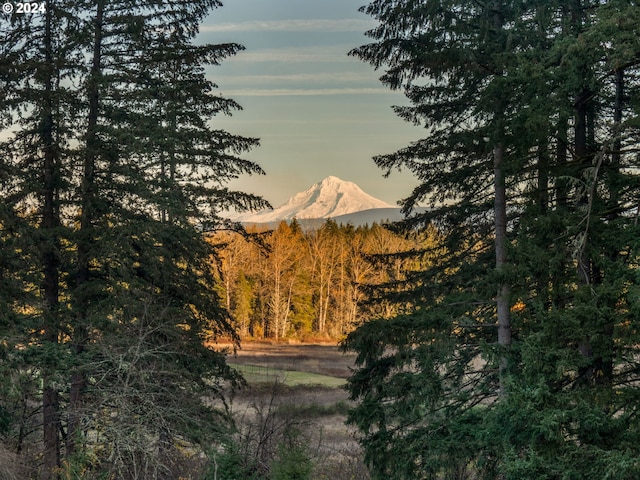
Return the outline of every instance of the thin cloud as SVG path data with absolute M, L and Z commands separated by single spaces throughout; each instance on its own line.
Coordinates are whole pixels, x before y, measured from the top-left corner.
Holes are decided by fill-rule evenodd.
M 315 82 L 320 83 L 343 82 L 369 82 L 376 77 L 369 73 L 345 72 L 325 72 L 323 73 L 298 73 L 275 75 L 267 75 L 263 74 L 253 75 L 236 75 L 223 77 L 225 83 L 242 84 L 263 84 L 266 82 Z
M 333 63 L 354 62 L 355 60 L 347 55 L 348 51 L 353 47 L 346 46 L 318 47 L 302 47 L 286 48 L 251 50 L 241 52 L 237 55 L 227 59 L 225 63 L 238 62 L 252 62 L 250 63 L 263 62 L 302 63 L 306 62 L 313 63 L 325 63 L 329 62 Z
M 226 90 L 222 92 L 224 96 L 236 97 L 239 96 L 259 96 L 263 97 L 274 96 L 317 96 L 340 95 L 375 94 L 388 94 L 391 92 L 384 88 L 329 88 L 325 89 L 238 89 Z
M 291 32 L 307 32 L 311 31 L 322 32 L 364 32 L 372 28 L 376 24 L 370 20 L 356 19 L 292 19 L 290 20 L 262 20 L 206 25 L 201 26 L 200 31 L 206 33 L 217 32 L 260 31 Z

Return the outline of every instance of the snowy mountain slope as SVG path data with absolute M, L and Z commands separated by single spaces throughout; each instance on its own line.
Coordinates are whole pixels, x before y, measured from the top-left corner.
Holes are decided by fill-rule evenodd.
M 333 218 L 365 210 L 394 208 L 393 206 L 364 192 L 354 182 L 344 181 L 334 176 L 330 176 L 315 184 L 305 191 L 295 195 L 276 209 L 241 215 L 235 219 L 244 223 L 268 223 L 281 220 L 321 218 Z

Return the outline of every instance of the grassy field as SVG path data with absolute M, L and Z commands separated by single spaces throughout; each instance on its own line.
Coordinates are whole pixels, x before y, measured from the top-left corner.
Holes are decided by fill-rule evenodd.
M 325 375 L 301 371 L 289 370 L 285 370 L 263 365 L 241 364 L 230 363 L 229 365 L 240 372 L 249 384 L 270 383 L 279 382 L 287 386 L 294 386 L 303 385 L 308 386 L 312 385 L 333 388 L 343 387 L 346 383 L 346 379 Z
M 362 461 L 362 453 L 352 428 L 345 424 L 350 403 L 344 386 L 354 362 L 354 355 L 343 355 L 336 345 L 302 345 L 272 344 L 264 342 L 244 343 L 236 354 L 228 356 L 228 363 L 245 377 L 249 386 L 233 394 L 230 405 L 239 426 L 239 441 L 248 444 L 278 444 L 278 439 L 255 437 L 266 431 L 275 435 L 290 426 L 300 433 L 302 442 L 313 461 L 314 469 L 311 478 L 319 480 L 369 480 L 369 475 Z
M 336 344 L 289 344 L 262 342 L 243 342 L 235 354 L 229 354 L 228 362 L 235 365 L 255 365 L 284 370 L 301 371 L 336 377 L 345 379 L 349 376 L 355 360 L 355 354 L 343 354 Z

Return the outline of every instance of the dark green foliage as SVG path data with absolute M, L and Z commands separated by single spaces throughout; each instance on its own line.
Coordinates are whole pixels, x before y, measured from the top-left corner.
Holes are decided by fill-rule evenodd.
M 368 33 L 375 42 L 352 51 L 354 55 L 386 70 L 381 80 L 393 88 L 404 88 L 411 105 L 396 109 L 401 117 L 427 128 L 427 137 L 393 154 L 375 158 L 384 171 L 407 167 L 421 182 L 404 203 L 408 214 L 418 201 L 434 206 L 427 214 L 411 216 L 404 224 L 412 227 L 433 223 L 443 236 L 440 253 L 426 271 L 406 274 L 406 280 L 373 292 L 379 298 L 398 306 L 396 318 L 365 324 L 347 338 L 343 346 L 358 353 L 358 368 L 348 384 L 352 397 L 359 402 L 349 418 L 359 427 L 373 475 L 379 478 L 506 478 L 510 479 L 635 478 L 639 466 L 637 405 L 638 389 L 638 227 L 636 219 L 640 183 L 637 176 L 638 98 L 640 55 L 638 4 L 628 1 L 594 2 L 436 2 L 379 0 L 362 9 L 379 20 L 381 25 Z M 499 179 L 504 178 L 507 203 L 507 261 L 494 264 L 496 220 Z M 505 287 L 509 306 L 511 343 L 499 343 L 496 311 L 500 309 L 498 287 Z M 505 157 L 498 169 L 497 151 Z
M 310 480 L 313 469 L 313 464 L 305 446 L 301 443 L 299 435 L 294 432 L 285 431 L 281 442 L 277 447 L 274 457 L 268 465 L 262 467 L 258 466 L 257 459 L 249 456 L 243 450 L 246 446 L 232 442 L 227 445 L 222 453 L 211 455 L 212 461 L 206 478 L 210 480 L 216 479 L 235 480 Z M 266 468 L 267 472 L 259 473 Z
M 216 479 L 292 480 L 297 479 L 302 480 L 310 478 L 313 468 L 312 453 L 309 447 L 310 437 L 306 433 L 311 425 L 307 420 L 290 409 L 291 405 L 277 405 L 277 399 L 285 386 L 278 382 L 269 385 L 265 384 L 266 390 L 255 391 L 256 396 L 253 400 L 251 414 L 238 422 L 236 429 L 218 452 L 212 453 L 206 478 L 211 480 Z
M 46 14 L 4 16 L 0 24 L 0 86 L 7 94 L 0 98 L 1 151 L 0 266 L 1 321 L 0 368 L 14 383 L 16 391 L 3 392 L 0 403 L 7 416 L 9 436 L 17 451 L 27 443 L 38 445 L 36 434 L 43 437 L 42 478 L 51 478 L 65 460 L 77 459 L 117 478 L 175 477 L 188 449 L 208 449 L 230 426 L 222 395 L 222 384 L 238 380 L 225 363 L 224 354 L 206 347 L 205 342 L 224 336 L 237 341 L 229 316 L 216 293 L 211 260 L 216 251 L 204 235 L 219 229 L 238 228 L 220 215 L 226 208 L 246 209 L 265 205 L 259 197 L 227 189 L 228 182 L 242 174 L 262 173 L 260 167 L 238 156 L 259 142 L 216 129 L 212 121 L 239 108 L 235 102 L 215 94 L 215 84 L 205 76 L 205 69 L 242 50 L 240 44 L 194 45 L 199 22 L 221 3 L 216 0 L 176 3 L 101 1 L 46 2 Z M 30 408 L 37 399 L 43 403 L 44 421 L 34 423 Z M 42 391 L 31 387 L 31 383 L 43 383 Z
M 272 463 L 270 467 L 269 480 L 306 480 L 310 479 L 313 468 L 313 464 L 298 432 L 294 430 L 285 433 L 282 443 L 278 447 L 277 456 Z
M 206 479 L 209 480 L 225 479 L 232 480 L 256 480 L 259 478 L 257 474 L 255 465 L 247 465 L 247 457 L 241 453 L 239 446 L 232 442 L 227 445 L 222 453 L 209 455 L 212 460 L 212 464 L 209 468 Z

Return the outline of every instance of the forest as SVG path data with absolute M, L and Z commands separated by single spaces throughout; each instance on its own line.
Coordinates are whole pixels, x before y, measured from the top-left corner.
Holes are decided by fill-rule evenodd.
M 38 478 L 167 479 L 185 476 L 208 458 L 233 428 L 222 393 L 241 378 L 226 365 L 224 350 L 206 347 L 204 342 L 223 336 L 237 342 L 237 336 L 217 293 L 207 232 L 237 228 L 220 213 L 233 206 L 239 211 L 268 206 L 261 197 L 227 188 L 238 175 L 263 174 L 261 167 L 241 157 L 259 141 L 220 130 L 211 120 L 241 108 L 235 101 L 216 95 L 216 85 L 205 75 L 205 69 L 244 49 L 239 44 L 201 45 L 194 42 L 201 21 L 221 3 L 216 0 L 178 2 L 82 1 L 48 1 L 39 14 L 2 13 L 0 20 L 0 193 L 0 435 L 3 478 Z
M 383 174 L 411 171 L 418 183 L 402 202 L 406 220 L 392 226 L 350 227 L 328 222 L 314 231 L 283 222 L 271 232 L 242 227 L 224 214 L 269 207 L 264 198 L 228 187 L 238 176 L 264 173 L 261 167 L 243 156 L 260 142 L 218 128 L 215 119 L 241 108 L 234 100 L 220 96 L 205 70 L 242 51 L 242 44 L 198 44 L 195 40 L 201 22 L 221 1 L 46 0 L 39 14 L 2 13 L 0 25 L 0 474 L 9 479 L 130 479 L 219 478 L 217 458 L 237 451 L 227 395 L 243 385 L 242 375 L 227 364 L 227 356 L 246 337 L 273 339 L 334 339 L 357 360 L 347 385 L 350 400 L 348 422 L 356 431 L 371 478 L 402 480 L 634 480 L 640 477 L 640 7 L 635 0 L 373 0 L 360 10 L 378 23 L 366 33 L 370 41 L 348 53 L 381 71 L 381 83 L 406 95 L 406 104 L 394 108 L 400 119 L 415 124 L 421 137 L 400 150 L 373 158 Z M 219 339 L 232 342 L 230 351 L 215 347 Z M 295 478 L 281 469 L 270 480 Z
M 289 223 L 282 221 L 273 231 L 253 226 L 247 228 L 248 238 L 231 233 L 216 233 L 209 240 L 217 245 L 220 295 L 233 319 L 233 325 L 241 338 L 252 339 L 340 340 L 359 325 L 373 318 L 391 318 L 397 308 L 391 303 L 377 298 L 372 292 L 372 287 L 392 289 L 405 279 L 408 272 L 426 268 L 433 253 L 416 256 L 415 252 L 435 248 L 435 229 L 414 232 L 410 235 L 400 234 L 375 223 L 370 226 L 339 225 L 328 219 L 320 228 L 304 229 L 295 219 Z
M 358 354 L 358 366 L 347 387 L 356 404 L 349 421 L 359 429 L 373 479 L 631 479 L 640 477 L 638 456 L 640 365 L 638 273 L 640 193 L 638 162 L 639 129 L 640 9 L 636 1 L 450 1 L 376 0 L 361 9 L 380 23 L 367 33 L 371 42 L 353 49 L 350 54 L 383 71 L 380 81 L 406 95 L 409 105 L 395 107 L 400 118 L 424 127 L 424 137 L 393 153 L 379 155 L 373 160 L 387 174 L 398 168 L 411 171 L 421 183 L 403 200 L 409 228 L 437 227 L 445 252 L 424 270 L 412 273 L 384 298 L 398 307 L 393 318 L 370 320 L 348 335 L 342 347 Z M 414 205 L 431 205 L 429 212 L 411 215 Z

